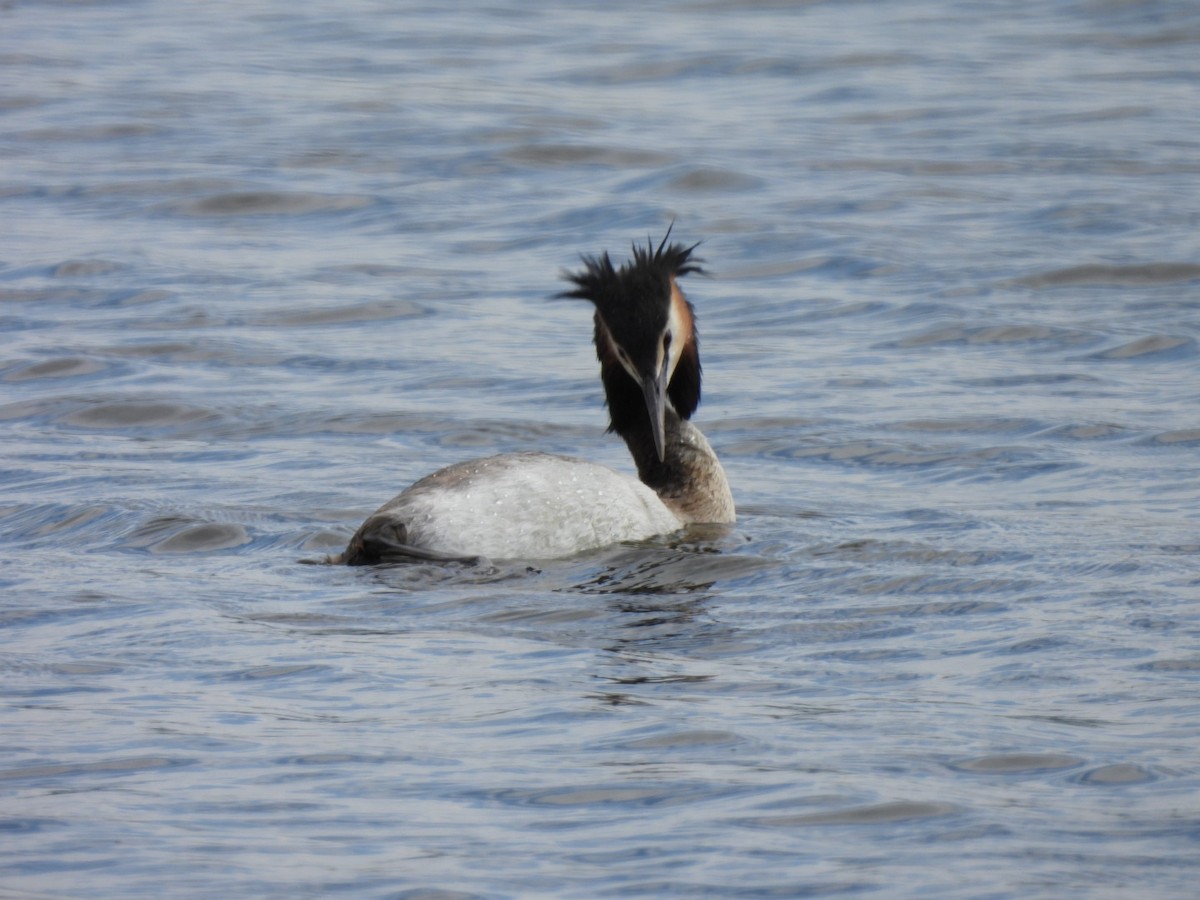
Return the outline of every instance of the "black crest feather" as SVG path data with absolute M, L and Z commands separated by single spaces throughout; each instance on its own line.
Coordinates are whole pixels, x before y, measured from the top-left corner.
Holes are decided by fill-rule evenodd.
M 562 292 L 557 297 L 591 300 L 599 308 L 611 305 L 618 297 L 635 300 L 649 287 L 655 287 L 654 281 L 663 282 L 670 274 L 679 277 L 692 273 L 705 274 L 701 259 L 691 257 L 699 242 L 688 247 L 678 243 L 667 245 L 673 223 L 656 249 L 649 238 L 646 246 L 632 244 L 632 259 L 615 268 L 606 250 L 598 256 L 582 255 L 583 270 L 578 272 L 564 272 L 564 278 L 575 285 L 575 289 Z
M 656 249 L 650 240 L 646 246 L 632 245 L 632 258 L 617 268 L 606 251 L 597 256 L 581 256 L 584 267 L 581 271 L 564 273 L 564 278 L 576 286 L 562 293 L 558 297 L 584 299 L 591 301 L 616 341 L 636 360 L 646 349 L 652 349 L 666 323 L 669 312 L 670 278 L 695 273 L 704 274 L 700 259 L 691 256 L 698 245 L 667 244 L 669 230 Z

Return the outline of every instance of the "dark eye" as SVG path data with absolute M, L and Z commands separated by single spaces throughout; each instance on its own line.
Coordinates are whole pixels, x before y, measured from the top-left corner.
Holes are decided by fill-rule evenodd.
M 669 332 L 664 335 L 663 340 L 663 347 L 664 353 L 668 352 L 671 344 L 672 338 Z

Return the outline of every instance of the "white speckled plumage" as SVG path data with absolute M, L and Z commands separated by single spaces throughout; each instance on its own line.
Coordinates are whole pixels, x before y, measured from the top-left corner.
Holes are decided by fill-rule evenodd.
M 625 540 L 639 540 L 676 530 L 683 524 L 647 485 L 607 467 L 584 460 L 536 452 L 501 455 L 455 464 L 421 480 L 377 511 L 363 527 L 403 521 L 406 532 L 401 543 L 454 556 L 536 559 L 555 558 Z

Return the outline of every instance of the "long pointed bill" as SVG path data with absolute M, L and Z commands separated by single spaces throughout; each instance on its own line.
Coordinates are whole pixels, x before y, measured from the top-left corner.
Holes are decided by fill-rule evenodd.
M 665 411 L 668 368 L 666 360 L 656 378 L 643 378 L 642 383 L 645 403 L 650 417 L 652 429 L 657 455 L 660 462 L 665 461 Z

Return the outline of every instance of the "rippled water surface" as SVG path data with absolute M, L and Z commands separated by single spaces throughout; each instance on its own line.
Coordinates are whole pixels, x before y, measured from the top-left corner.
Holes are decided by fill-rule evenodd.
M 7 896 L 628 896 L 1189 897 L 1200 877 L 1200 131 L 1200 14 L 1191 2 L 895 3 L 309 4 L 16 1 L 0 8 L 0 539 L 0 891 Z M 660 235 L 673 219 L 678 240 L 698 241 L 714 276 L 686 281 L 700 315 L 707 383 L 698 421 L 726 463 L 740 511 L 732 532 L 695 532 L 552 563 L 350 569 L 300 563 L 338 550 L 367 512 L 433 468 L 468 457 L 534 447 L 632 468 L 605 424 L 586 308 L 550 298 L 578 256 Z

